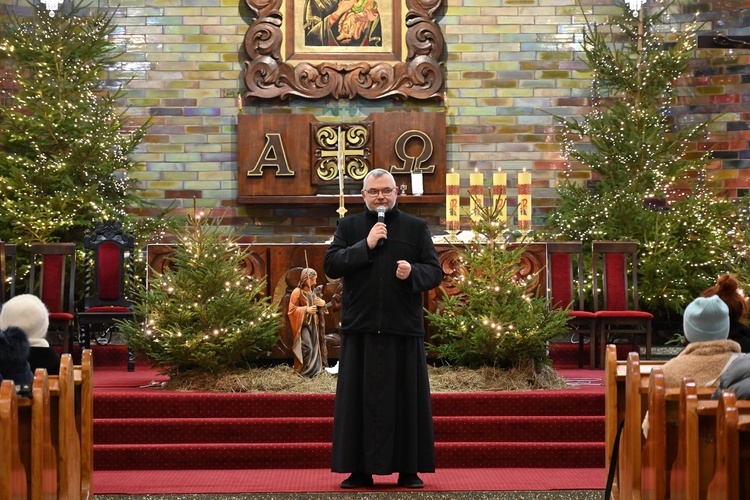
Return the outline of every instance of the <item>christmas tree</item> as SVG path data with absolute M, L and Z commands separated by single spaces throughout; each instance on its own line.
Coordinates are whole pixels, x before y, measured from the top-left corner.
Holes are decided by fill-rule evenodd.
M 115 11 L 90 10 L 79 2 L 63 4 L 61 12 L 48 11 L 33 5 L 33 16 L 18 17 L 11 13 L 0 35 L 0 58 L 10 74 L 14 91 L 1 94 L 0 125 L 0 190 L 3 194 L 3 209 L 0 213 L 0 240 L 22 242 L 82 241 L 85 231 L 101 219 L 113 219 L 126 222 L 130 217 L 128 209 L 141 205 L 136 182 L 130 175 L 138 166 L 128 158 L 145 136 L 146 125 L 128 128 L 128 120 L 117 108 L 123 87 L 101 80 L 105 70 L 115 64 L 119 55 L 117 48 L 109 39 L 115 28 L 113 21 Z
M 451 278 L 459 294 L 445 295 L 443 305 L 435 313 L 427 313 L 428 322 L 438 331 L 432 336 L 436 341 L 432 347 L 441 359 L 461 366 L 476 367 L 489 366 L 501 368 L 517 368 L 537 370 L 549 363 L 546 342 L 567 332 L 568 313 L 564 310 L 551 310 L 545 297 L 529 290 L 532 277 L 519 278 L 520 264 L 526 245 L 522 244 L 509 248 L 502 236 L 507 233 L 507 227 L 499 222 L 501 207 L 494 206 L 484 207 L 478 204 L 479 217 L 470 224 L 476 241 L 455 249 L 460 257 L 458 272 Z
M 244 273 L 243 262 L 248 250 L 237 245 L 237 237 L 234 229 L 225 234 L 219 221 L 198 214 L 188 217 L 188 225 L 173 232 L 176 239 L 171 265 L 162 273 L 151 279 L 148 287 L 142 285 L 137 288 L 133 313 L 144 322 L 120 322 L 120 333 L 134 351 L 146 356 L 152 365 L 169 374 L 183 374 L 190 371 L 215 374 L 236 368 L 246 368 L 260 357 L 267 355 L 276 342 L 280 319 L 278 309 L 263 293 L 266 287 L 265 279 L 254 279 Z
M 561 119 L 564 129 L 564 153 L 571 161 L 571 170 L 590 169 L 596 180 L 588 185 L 582 185 L 572 180 L 564 181 L 558 189 L 560 201 L 547 222 L 551 238 L 585 241 L 598 240 L 634 240 L 639 242 L 639 294 L 643 307 L 652 311 L 678 312 L 731 265 L 743 222 L 733 201 L 721 196 L 706 168 L 711 158 L 710 151 L 696 152 L 695 144 L 706 137 L 710 121 L 692 122 L 672 113 L 680 96 L 676 84 L 688 69 L 694 50 L 699 26 L 694 23 L 669 25 L 673 3 L 652 12 L 640 3 L 623 6 L 623 15 L 605 24 L 587 23 L 583 32 L 584 59 L 593 74 L 593 108 L 583 119 Z

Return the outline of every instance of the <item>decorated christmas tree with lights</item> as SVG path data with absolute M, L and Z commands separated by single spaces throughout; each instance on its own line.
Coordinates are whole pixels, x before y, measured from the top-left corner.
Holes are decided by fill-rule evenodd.
M 549 363 L 546 342 L 567 332 L 568 311 L 550 309 L 544 296 L 533 289 L 538 276 L 521 276 L 522 260 L 526 245 L 522 243 L 510 249 L 502 236 L 507 233 L 507 225 L 499 223 L 499 207 L 477 207 L 479 217 L 470 224 L 477 241 L 455 248 L 460 260 L 451 279 L 458 293 L 441 297 L 443 303 L 436 312 L 426 314 L 429 323 L 435 330 L 432 348 L 440 358 L 452 364 L 476 368 L 486 366 L 501 368 L 516 368 L 538 372 Z
M 738 204 L 723 195 L 707 169 L 711 159 L 711 151 L 698 151 L 696 144 L 707 137 L 710 121 L 695 122 L 690 116 L 679 116 L 675 111 L 680 100 L 679 79 L 685 76 L 694 53 L 699 26 L 695 23 L 679 23 L 675 5 L 660 5 L 655 10 L 637 0 L 624 6 L 622 16 L 604 24 L 587 23 L 583 33 L 584 59 L 593 74 L 593 108 L 581 119 L 560 119 L 564 127 L 564 153 L 570 161 L 570 173 L 584 169 L 594 172 L 594 181 L 585 186 L 571 179 L 563 181 L 558 190 L 560 200 L 547 222 L 551 237 L 589 242 L 593 240 L 634 240 L 639 242 L 639 294 L 643 307 L 653 312 L 681 312 L 684 306 L 715 280 L 717 275 L 730 269 L 737 257 L 736 247 L 741 241 L 743 223 Z
M 135 316 L 142 321 L 120 322 L 120 333 L 134 352 L 145 356 L 152 365 L 171 375 L 193 372 L 216 374 L 237 368 L 247 368 L 260 358 L 268 355 L 276 342 L 280 319 L 278 308 L 264 295 L 266 277 L 255 279 L 245 274 L 245 262 L 249 249 L 237 245 L 236 231 L 222 229 L 220 220 L 213 220 L 198 213 L 189 217 L 187 225 L 172 231 L 176 241 L 170 263 L 163 273 L 156 273 L 147 286 L 138 286 L 134 303 Z
M 4 206 L 0 213 L 0 240 L 20 242 L 82 241 L 86 230 L 102 219 L 113 219 L 125 222 L 134 218 L 127 209 L 141 205 L 136 182 L 130 175 L 138 166 L 129 157 L 144 138 L 145 124 L 129 127 L 127 118 L 116 108 L 123 91 L 118 83 L 102 81 L 102 75 L 117 62 L 119 51 L 109 38 L 117 26 L 113 25 L 114 9 L 108 12 L 82 6 L 80 2 L 65 2 L 56 12 L 32 4 L 29 17 L 17 17 L 12 11 L 0 34 L 0 58 L 9 78 L 0 92 L 0 188 Z M 48 6 L 58 8 L 57 2 L 49 1 Z

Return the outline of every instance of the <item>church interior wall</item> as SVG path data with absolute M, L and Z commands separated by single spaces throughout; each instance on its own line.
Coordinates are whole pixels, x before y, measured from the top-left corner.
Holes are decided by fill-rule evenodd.
M 111 85 L 127 82 L 127 96 L 122 102 L 135 124 L 151 118 L 151 129 L 134 158 L 143 164 L 137 175 L 144 189 L 143 196 L 159 206 L 174 206 L 177 212 L 191 211 L 194 203 L 224 217 L 224 223 L 244 227 L 245 234 L 267 242 L 323 241 L 332 235 L 337 217 L 336 206 L 256 206 L 237 203 L 237 95 L 244 90 L 242 40 L 254 17 L 245 3 L 234 0 L 108 0 L 110 7 L 117 10 L 114 40 L 124 51 L 121 62 L 106 75 Z M 447 167 L 462 174 L 462 186 L 467 189 L 469 173 L 477 169 L 488 175 L 501 167 L 510 177 L 524 169 L 533 172 L 533 223 L 538 227 L 555 204 L 555 187 L 568 165 L 562 157 L 558 131 L 552 115 L 579 116 L 588 110 L 592 75 L 580 58 L 581 26 L 585 21 L 577 2 L 554 0 L 446 0 L 435 17 L 444 34 L 445 102 L 292 98 L 286 101 L 245 101 L 241 113 L 311 113 L 324 122 L 359 121 L 370 113 L 398 110 L 446 111 L 447 128 Z M 688 121 L 721 116 L 712 126 L 711 139 L 694 147 L 716 149 L 712 165 L 731 196 L 743 195 L 750 187 L 750 50 L 699 49 L 690 74 L 679 83 L 681 97 L 674 111 L 679 120 Z M 706 33 L 750 34 L 750 14 L 740 0 L 693 3 L 674 19 L 679 22 L 706 21 Z M 621 10 L 610 0 L 582 0 L 589 20 L 599 22 Z M 444 205 L 411 205 L 404 209 L 425 217 L 435 232 L 444 228 Z M 588 170 L 575 170 L 572 177 L 583 183 L 591 179 Z M 24 10 L 25 0 L 0 0 L 0 4 Z M 512 180 L 507 191 L 511 205 L 517 194 Z M 362 204 L 346 208 L 358 211 Z

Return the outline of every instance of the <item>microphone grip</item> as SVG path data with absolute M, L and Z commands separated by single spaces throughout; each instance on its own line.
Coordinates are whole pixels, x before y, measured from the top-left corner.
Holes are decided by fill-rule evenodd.
M 385 223 L 385 211 L 383 210 L 378 210 L 377 216 L 378 222 Z M 376 247 L 381 247 L 384 243 L 386 238 L 382 238 L 377 242 Z

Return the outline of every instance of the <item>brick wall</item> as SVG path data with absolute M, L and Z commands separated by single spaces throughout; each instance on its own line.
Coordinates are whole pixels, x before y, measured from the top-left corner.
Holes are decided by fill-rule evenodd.
M 125 104 L 135 124 L 152 116 L 150 132 L 135 158 L 144 164 L 138 175 L 149 199 L 164 207 L 172 203 L 184 212 L 191 209 L 194 198 L 201 207 L 219 209 L 228 224 L 246 225 L 245 232 L 264 241 L 321 241 L 332 233 L 337 215 L 334 207 L 288 208 L 249 207 L 236 204 L 236 94 L 241 90 L 242 40 L 252 18 L 245 4 L 236 0 L 111 0 L 112 6 L 118 5 L 115 39 L 125 51 L 122 62 L 108 75 L 113 84 L 131 79 Z M 534 222 L 538 225 L 555 203 L 555 184 L 565 166 L 551 114 L 570 116 L 582 114 L 588 103 L 590 76 L 578 58 L 582 17 L 579 6 L 571 0 L 448 0 L 436 18 L 444 33 L 447 106 L 447 167 L 462 173 L 464 187 L 468 188 L 468 173 L 478 168 L 487 178 L 500 167 L 509 174 L 509 206 L 515 207 L 515 173 L 525 168 L 533 173 Z M 681 97 L 677 111 L 684 121 L 717 117 L 710 140 L 696 148 L 714 147 L 714 165 L 733 196 L 750 189 L 750 50 L 699 50 L 690 75 L 681 82 Z M 283 103 L 260 102 L 244 106 L 244 113 L 284 112 L 313 114 L 325 121 L 357 121 L 370 113 L 402 107 L 428 109 L 443 106 L 436 103 L 400 103 L 389 100 L 361 102 L 328 99 L 314 100 L 293 99 Z M 707 23 L 705 31 L 733 35 L 750 35 L 750 0 L 723 0 L 690 5 L 674 21 L 687 21 L 696 16 Z M 604 21 L 607 15 L 621 12 L 610 0 L 582 0 L 590 20 Z M 426 217 L 434 231 L 440 231 L 443 206 L 412 206 L 405 209 Z M 0 0 L 3 5 L 23 4 L 25 0 Z M 579 172 L 578 177 L 586 180 L 588 172 Z

